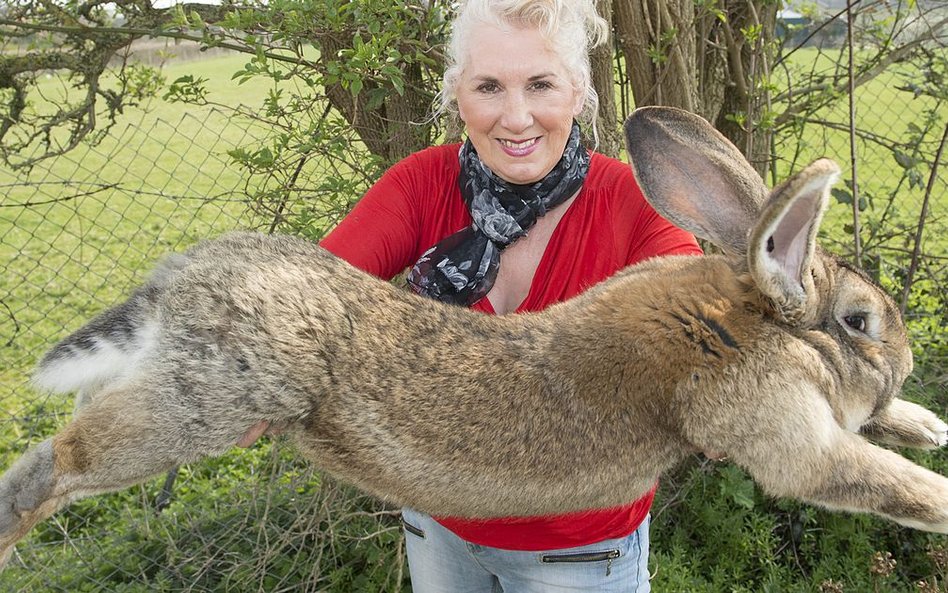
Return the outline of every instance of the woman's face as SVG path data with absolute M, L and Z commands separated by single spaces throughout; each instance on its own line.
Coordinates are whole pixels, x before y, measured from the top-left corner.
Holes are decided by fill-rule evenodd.
M 484 25 L 472 33 L 469 39 L 470 51 L 458 82 L 456 93 L 460 117 L 464 121 L 467 134 L 484 164 L 500 177 L 514 184 L 529 184 L 544 178 L 561 158 L 575 117 L 583 107 L 583 94 L 574 88 L 572 80 L 558 55 L 551 50 L 539 32 L 532 28 L 498 28 L 492 25 Z

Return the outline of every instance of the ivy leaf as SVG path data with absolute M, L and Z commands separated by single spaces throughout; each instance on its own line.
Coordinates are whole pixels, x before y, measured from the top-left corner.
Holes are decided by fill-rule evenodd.
M 908 169 L 913 168 L 917 164 L 916 160 L 911 157 L 905 153 L 898 150 L 893 151 L 893 155 L 898 164 L 904 169 Z
M 400 76 L 396 76 L 391 79 L 391 83 L 394 88 L 399 95 L 403 96 L 405 91 L 404 80 Z
M 368 96 L 365 107 L 366 110 L 371 111 L 375 110 L 381 107 L 388 93 L 385 89 L 378 88 L 368 90 Z
M 847 205 L 851 205 L 853 202 L 853 195 L 848 189 L 838 188 L 832 188 L 831 195 L 836 199 L 838 203 Z
M 737 467 L 732 465 L 728 465 L 721 469 L 722 478 L 721 487 L 722 494 L 729 498 L 738 506 L 748 509 L 752 509 L 755 503 L 754 499 L 755 487 L 753 482 Z

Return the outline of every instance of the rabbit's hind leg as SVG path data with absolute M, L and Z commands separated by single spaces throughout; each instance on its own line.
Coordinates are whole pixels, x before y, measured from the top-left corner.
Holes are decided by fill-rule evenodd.
M 188 439 L 182 437 L 180 428 L 162 425 L 163 415 L 154 413 L 156 402 L 153 394 L 148 390 L 125 387 L 97 395 L 93 401 L 81 409 L 74 420 L 53 437 L 31 448 L 0 477 L 0 568 L 8 558 L 14 545 L 35 525 L 72 501 L 92 494 L 116 490 L 141 482 L 178 464 L 198 459 L 212 451 L 196 451 Z
M 54 512 L 58 507 L 50 498 L 54 482 L 54 468 L 52 438 L 28 450 L 0 479 L 0 570 L 3 567 L 12 552 L 14 544 L 23 537 L 37 523 Z

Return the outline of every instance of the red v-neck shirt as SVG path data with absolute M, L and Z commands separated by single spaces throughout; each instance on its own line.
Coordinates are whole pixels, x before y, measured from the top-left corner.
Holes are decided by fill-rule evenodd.
M 701 254 L 694 237 L 668 223 L 647 204 L 627 164 L 593 152 L 588 174 L 581 190 L 556 227 L 535 272 L 529 291 L 516 312 L 537 311 L 575 296 L 627 266 L 661 254 Z M 358 267 L 383 279 L 391 279 L 415 263 L 423 252 L 446 236 L 471 224 L 471 217 L 460 195 L 458 183 L 460 143 L 433 147 L 413 154 L 390 168 L 339 224 L 320 242 L 323 247 Z M 648 514 L 655 489 L 631 504 L 616 508 L 591 510 L 567 515 L 476 520 L 437 518 L 440 523 L 470 543 L 512 550 L 551 550 L 585 545 L 631 534 Z M 483 313 L 495 313 L 487 297 L 470 307 Z

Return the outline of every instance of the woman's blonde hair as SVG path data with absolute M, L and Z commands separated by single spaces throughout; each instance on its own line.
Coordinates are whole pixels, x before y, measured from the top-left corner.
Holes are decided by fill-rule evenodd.
M 552 49 L 562 60 L 575 88 L 584 94 L 584 106 L 578 120 L 591 126 L 594 139 L 596 135 L 595 123 L 598 106 L 598 97 L 592 83 L 589 51 L 606 40 L 609 33 L 609 25 L 596 11 L 594 0 L 463 0 L 453 23 L 442 87 L 436 105 L 437 115 L 449 114 L 453 117 L 457 117 L 456 89 L 467 57 L 470 53 L 469 38 L 478 26 L 485 24 L 504 26 L 535 27 L 547 41 Z

